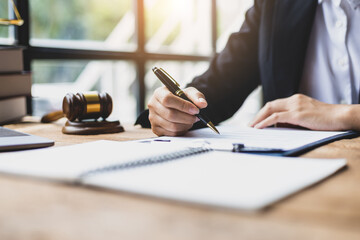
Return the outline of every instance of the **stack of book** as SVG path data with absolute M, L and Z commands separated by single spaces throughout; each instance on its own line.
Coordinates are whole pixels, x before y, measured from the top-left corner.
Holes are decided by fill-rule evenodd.
M 23 48 L 19 47 L 4 47 L 0 46 L 0 125 L 18 120 L 27 114 L 27 99 L 31 99 L 31 73 L 23 71 Z

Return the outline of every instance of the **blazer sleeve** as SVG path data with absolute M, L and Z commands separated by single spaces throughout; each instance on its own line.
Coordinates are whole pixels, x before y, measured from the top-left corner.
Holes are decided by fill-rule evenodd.
M 212 60 L 210 66 L 206 72 L 200 76 L 196 77 L 188 86 L 194 87 L 204 94 L 208 102 L 208 107 L 204 110 L 215 125 L 231 117 L 240 107 L 247 97 L 260 83 L 260 78 L 258 58 L 258 42 L 260 20 L 262 5 L 262 1 L 255 1 L 254 6 L 247 11 L 245 20 L 239 32 L 233 33 L 230 37 L 223 51 Z
M 208 102 L 208 107 L 204 110 L 206 115 L 211 119 L 215 125 L 231 117 L 240 107 L 246 98 L 260 83 L 260 79 L 258 61 L 258 44 L 259 28 L 262 5 L 265 0 L 255 0 L 254 6 L 247 11 L 244 22 L 239 32 L 234 33 L 230 36 L 225 49 L 212 59 L 209 67 L 206 72 L 194 79 L 187 87 L 194 87 L 204 94 Z M 148 118 L 148 110 L 145 110 L 138 118 L 135 124 L 139 124 L 143 127 L 151 127 Z M 199 122 L 194 125 L 194 128 L 204 127 Z

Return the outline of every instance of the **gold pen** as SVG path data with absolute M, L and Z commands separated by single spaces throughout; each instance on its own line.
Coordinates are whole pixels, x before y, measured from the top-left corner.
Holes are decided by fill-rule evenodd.
M 154 73 L 159 79 L 169 90 L 171 92 L 175 95 L 187 101 L 192 102 L 184 93 L 180 88 L 180 86 L 166 71 L 161 68 L 159 68 L 155 67 L 152 69 Z M 220 134 L 219 132 L 214 125 L 207 116 L 203 113 L 201 109 L 199 109 L 199 114 L 195 114 L 195 116 L 199 118 L 203 123 L 211 129 L 218 134 Z

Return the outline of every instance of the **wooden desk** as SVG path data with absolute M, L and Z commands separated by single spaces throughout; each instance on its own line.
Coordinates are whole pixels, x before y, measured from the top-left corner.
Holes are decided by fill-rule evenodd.
M 305 155 L 307 157 L 339 157 L 348 159 L 348 168 L 323 182 L 275 204 L 266 211 L 255 214 L 245 214 L 240 212 L 182 204 L 128 194 L 48 182 L 4 175 L 0 175 L 0 240 L 20 239 L 35 240 L 57 239 L 61 240 L 74 239 L 78 240 L 107 239 L 216 239 L 324 239 L 360 239 L 360 138 L 349 140 L 342 140 L 317 149 Z M 62 123 L 48 124 L 40 124 L 31 122 L 7 126 L 25 132 L 54 139 L 57 146 L 79 143 L 100 139 L 129 140 L 154 136 L 149 130 L 126 126 L 126 133 L 92 136 L 74 136 L 60 134 Z

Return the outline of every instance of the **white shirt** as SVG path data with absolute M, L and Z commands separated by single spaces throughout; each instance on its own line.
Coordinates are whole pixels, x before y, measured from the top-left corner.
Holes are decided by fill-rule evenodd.
M 304 94 L 324 102 L 334 104 L 352 104 L 359 103 L 360 77 L 360 0 L 319 0 L 319 5 L 316 13 L 315 20 L 311 34 L 309 44 L 307 51 L 303 75 L 300 85 L 300 93 Z

